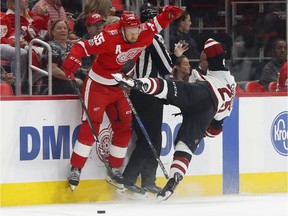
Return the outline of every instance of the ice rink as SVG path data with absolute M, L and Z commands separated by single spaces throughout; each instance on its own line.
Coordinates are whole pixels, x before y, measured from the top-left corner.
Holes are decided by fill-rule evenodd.
M 197 197 L 181 199 L 172 196 L 170 199 L 164 202 L 158 203 L 154 200 L 128 200 L 123 198 L 118 200 L 118 201 L 106 203 L 84 203 L 78 204 L 44 205 L 17 207 L 1 207 L 1 216 L 95 216 L 99 215 L 116 216 L 177 216 L 191 215 L 192 216 L 288 216 L 288 194 L 276 194 L 254 195 L 242 194 L 244 195 L 228 195 L 213 197 Z

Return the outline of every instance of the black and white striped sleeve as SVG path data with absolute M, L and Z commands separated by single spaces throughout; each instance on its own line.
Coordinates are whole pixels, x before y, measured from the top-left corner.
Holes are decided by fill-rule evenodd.
M 158 34 L 154 37 L 152 50 L 151 52 L 152 58 L 156 65 L 159 70 L 159 74 L 163 77 L 171 73 L 173 66 L 174 66 L 168 50 L 166 49 L 163 37 L 159 34 Z

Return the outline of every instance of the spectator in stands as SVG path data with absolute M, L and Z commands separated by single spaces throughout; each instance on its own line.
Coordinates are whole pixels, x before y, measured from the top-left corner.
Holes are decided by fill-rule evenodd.
M 63 62 L 71 50 L 72 44 L 68 42 L 68 38 L 69 28 L 66 20 L 58 20 L 52 21 L 50 33 L 51 40 L 48 42 L 52 49 L 52 74 L 53 78 L 52 83 L 52 94 L 76 94 L 74 87 L 69 79 L 65 75 L 65 74 L 61 68 Z M 43 81 L 43 86 L 40 94 L 47 94 L 48 90 L 47 85 L 48 87 L 48 78 L 44 76 Z M 82 81 L 76 78 L 76 80 L 81 87 Z M 45 49 L 45 53 L 47 53 L 46 51 Z
M 286 63 L 281 67 L 279 77 L 277 81 L 278 83 L 277 91 L 282 92 L 287 92 L 288 90 L 288 63 L 286 60 Z
M 101 33 L 105 26 L 105 21 L 101 15 L 96 13 L 90 13 L 87 18 L 86 21 L 87 33 L 80 39 L 85 40 L 87 40 L 92 38 L 95 36 L 96 36 Z M 80 79 L 81 78 L 83 80 L 86 78 L 87 74 L 91 67 L 93 61 L 95 60 L 96 56 L 97 55 L 92 55 L 82 58 L 82 64 L 81 69 L 79 73 L 77 73 Z
M 287 59 L 287 43 L 286 41 L 281 39 L 276 39 L 273 45 L 272 53 L 272 57 L 270 61 L 263 67 L 260 79 L 259 78 L 259 83 L 265 87 L 267 91 L 268 90 L 270 82 L 277 81 L 279 75 L 280 69 Z
M 264 4 L 265 8 L 264 7 L 263 13 L 258 13 L 258 16 L 254 23 L 253 30 L 255 33 L 255 41 L 258 46 L 264 48 L 264 56 L 269 56 L 271 52 L 273 52 L 274 46 L 273 48 L 274 42 L 277 38 L 284 38 L 285 34 L 281 33 L 285 27 L 286 24 L 285 19 L 281 18 L 280 14 L 277 12 L 282 11 L 283 11 L 283 5 L 275 3 L 272 4 Z
M 217 8 L 221 6 L 223 7 L 223 1 L 219 0 L 185 0 L 183 3 L 184 6 L 186 6 L 186 9 L 191 16 L 199 18 L 203 18 L 204 23 L 206 23 L 211 26 L 217 26 L 218 18 L 219 20 L 218 11 L 222 9 Z
M 191 74 L 191 67 L 189 63 L 189 59 L 184 55 L 180 55 L 176 60 L 175 65 L 172 71 L 172 74 L 168 77 L 171 79 L 179 80 L 181 81 L 188 82 Z
M 67 20 L 65 9 L 63 8 L 61 0 L 40 0 L 33 6 L 32 11 L 35 14 L 41 13 L 45 13 L 50 16 L 49 17 L 51 21 L 62 19 L 63 20 Z
M 28 44 L 32 39 L 37 38 L 44 39 L 46 35 L 47 31 L 47 26 L 49 19 L 49 18 L 43 8 L 39 8 L 39 10 L 36 15 L 29 10 L 28 5 L 28 1 L 24 0 L 20 0 L 20 27 L 23 38 L 27 43 Z M 10 21 L 12 28 L 15 26 L 15 1 L 13 0 L 7 0 L 7 5 L 8 9 L 5 17 Z
M 64 20 L 68 22 L 68 19 L 67 14 L 62 4 L 61 0 L 39 0 L 34 6 L 31 11 L 35 14 L 44 13 L 49 16 L 50 21 L 48 27 L 49 25 L 49 29 L 52 21 L 57 20 L 61 19 Z M 79 41 L 79 38 L 73 31 L 69 31 L 69 42 L 71 43 L 75 43 Z M 74 25 L 74 23 L 71 25 L 69 25 L 70 29 L 68 30 L 71 30 L 72 25 L 73 27 Z M 74 22 L 74 21 L 72 19 L 71 21 Z
M 176 59 L 174 68 L 173 69 L 172 73 L 168 78 L 182 81 L 187 82 L 195 82 L 194 77 L 191 77 L 191 67 L 189 63 L 189 59 L 184 55 L 181 55 Z M 199 64 L 194 70 L 198 71 L 194 73 L 200 73 L 204 75 L 206 75 L 208 67 L 208 63 L 206 58 L 206 54 L 203 52 L 201 52 Z
M 75 25 L 74 30 L 77 36 L 82 37 L 85 33 L 86 35 L 87 31 L 85 23 L 87 18 L 90 13 L 97 13 L 101 15 L 104 19 L 105 20 L 107 19 L 111 11 L 112 4 L 111 0 L 89 0 L 86 4 L 83 11 L 78 17 L 75 21 Z
M 85 22 L 87 30 L 87 34 L 86 34 L 80 39 L 85 40 L 90 39 L 99 34 L 100 34 L 103 29 L 104 29 L 106 21 L 105 23 L 105 21 L 101 15 L 97 13 L 90 13 L 87 18 Z
M 184 41 L 189 44 L 189 49 L 183 54 L 189 59 L 199 59 L 199 52 L 195 40 L 190 36 L 189 32 L 191 25 L 191 19 L 189 14 L 187 11 L 183 10 L 182 16 L 173 22 L 174 26 L 171 27 L 170 32 L 170 51 L 173 52 L 175 44 L 179 42 L 180 41 Z
M 0 17 L 0 24 L 1 28 L 0 41 L 1 42 L 0 47 L 1 60 L 8 60 L 10 63 L 10 73 L 7 73 L 7 72 L 3 74 L 5 80 L 5 76 L 8 80 L 15 82 L 16 63 L 16 59 L 15 38 L 15 32 L 13 28 L 12 29 L 11 24 L 9 20 L 5 15 L 4 17 Z M 27 77 L 28 61 L 28 57 L 27 52 L 24 48 L 26 45 L 26 41 L 21 38 L 20 41 L 20 66 L 21 70 L 20 73 L 20 78 L 21 84 L 25 81 Z M 12 82 L 8 83 L 12 84 Z
M 30 41 L 35 38 L 44 39 L 47 33 L 47 27 L 49 18 L 45 12 L 40 7 L 38 14 L 36 15 L 31 12 L 28 7 L 28 1 L 24 0 L 20 0 L 20 26 L 21 36 L 19 36 L 23 39 L 21 42 L 22 48 L 26 48 Z M 15 26 L 15 0 L 7 0 L 7 7 L 8 9 L 6 13 L 5 18 L 9 20 L 12 28 Z M 40 66 L 39 59 L 41 58 L 41 54 L 43 49 L 39 47 L 33 46 L 32 61 L 33 65 Z M 22 80 L 22 93 L 28 93 L 28 82 L 27 77 Z

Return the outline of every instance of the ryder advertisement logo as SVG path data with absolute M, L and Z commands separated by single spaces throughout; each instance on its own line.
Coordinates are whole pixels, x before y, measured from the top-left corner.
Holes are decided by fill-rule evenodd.
M 288 111 L 284 111 L 277 115 L 272 124 L 271 131 L 271 139 L 273 146 L 278 153 L 284 156 L 288 156 Z

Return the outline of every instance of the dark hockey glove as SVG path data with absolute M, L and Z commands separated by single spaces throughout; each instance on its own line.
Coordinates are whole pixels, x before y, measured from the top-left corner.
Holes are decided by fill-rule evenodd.
M 122 73 L 126 75 L 126 76 L 130 78 L 133 77 L 135 65 L 134 61 L 131 59 L 129 59 L 124 65 L 121 70 L 120 73 Z
M 74 57 L 75 56 L 68 55 L 66 59 L 64 61 L 62 65 L 62 68 L 66 76 L 67 77 L 73 79 L 76 72 L 81 66 L 82 65 L 81 61 Z
M 223 120 L 219 121 L 218 121 L 214 119 L 213 119 L 206 131 L 205 134 L 207 136 L 211 138 L 213 138 L 220 134 L 222 132 L 223 128 Z

